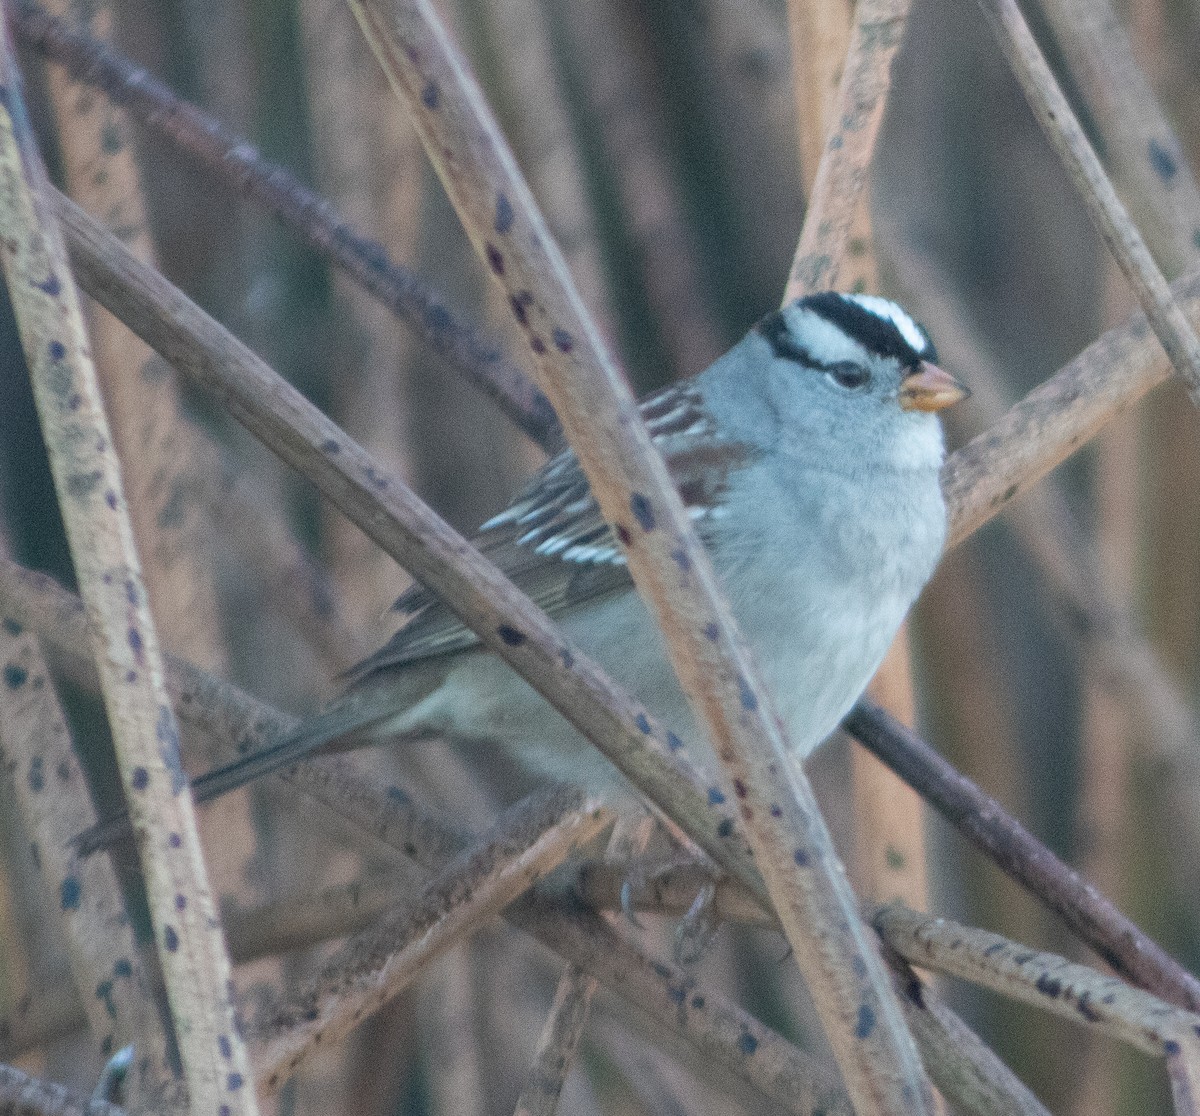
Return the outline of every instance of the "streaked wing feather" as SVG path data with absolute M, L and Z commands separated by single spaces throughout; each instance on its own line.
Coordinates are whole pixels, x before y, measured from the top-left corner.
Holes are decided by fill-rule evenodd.
M 473 542 L 499 569 L 552 618 L 581 603 L 631 585 L 624 554 L 614 534 L 603 518 L 573 452 L 568 449 L 547 463 L 506 510 L 484 523 Z M 701 537 L 706 543 L 728 472 L 750 460 L 753 451 L 744 444 L 717 440 L 710 420 L 691 391 L 674 386 L 648 398 L 640 408 L 652 436 L 663 455 Z M 407 621 L 381 649 L 346 673 L 354 685 L 379 672 L 400 667 L 418 660 L 460 652 L 476 645 L 480 640 L 436 595 L 416 584 L 399 597 L 392 609 L 407 615 Z

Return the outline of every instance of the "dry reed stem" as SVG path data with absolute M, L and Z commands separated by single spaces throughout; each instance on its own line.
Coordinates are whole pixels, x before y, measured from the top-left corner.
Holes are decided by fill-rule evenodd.
M 253 1051 L 262 1090 L 273 1094 L 319 1048 L 333 1045 L 410 984 L 425 966 L 461 939 L 471 934 L 612 822 L 610 813 L 597 803 L 585 801 L 581 791 L 563 788 L 537 794 L 506 813 L 489 833 L 454 860 L 426 887 L 421 897 L 352 938 L 312 984 L 268 1013 L 255 1027 Z
M 341 220 L 325 200 L 305 187 L 285 169 L 262 158 L 254 147 L 198 108 L 177 98 L 166 86 L 118 52 L 51 17 L 30 0 L 14 0 L 8 15 L 16 36 L 103 93 L 141 123 L 184 152 L 206 172 L 269 211 L 311 249 L 402 318 L 423 342 L 493 401 L 529 438 L 551 453 L 561 441 L 553 411 L 520 370 L 504 357 L 501 345 L 468 326 L 451 311 L 442 297 L 419 277 L 388 258 L 377 242 L 368 239 Z
M 858 0 L 832 127 L 828 134 L 809 201 L 809 208 L 783 295 L 784 305 L 814 290 L 844 286 L 840 273 L 851 260 L 851 233 L 867 185 L 869 169 L 890 86 L 890 68 L 903 40 L 910 0 Z
M 839 285 L 850 290 L 876 292 L 877 272 L 869 198 L 869 169 L 890 83 L 891 62 L 904 34 L 908 4 L 892 4 L 886 14 L 891 23 L 885 37 L 892 50 L 876 51 L 874 22 L 886 13 L 860 4 L 851 33 L 838 91 L 825 84 L 829 67 L 802 54 L 806 62 L 797 61 L 797 100 L 823 120 L 843 114 L 829 129 L 829 139 L 814 175 L 822 189 L 813 191 L 797 251 L 825 251 L 834 262 Z M 854 871 L 859 890 L 876 899 L 901 898 L 920 908 L 928 905 L 926 858 L 922 809 L 918 796 L 873 756 L 860 749 L 853 752 Z M 915 704 L 906 624 L 900 631 L 870 684 L 870 693 L 908 724 L 915 722 Z M 822 22 L 830 19 L 812 10 L 816 5 L 793 3 L 790 8 L 797 35 L 801 26 L 818 33 L 829 30 Z M 862 131 L 847 150 L 845 131 L 853 132 L 845 107 L 852 104 L 861 109 L 865 89 L 875 98 Z M 784 302 L 815 292 L 793 271 L 784 294 Z M 804 90 L 805 79 L 818 85 Z
M 558 70 L 559 61 L 541 0 L 491 0 L 487 7 L 488 48 L 498 73 L 502 101 L 512 108 L 513 145 L 521 155 L 528 179 L 566 259 L 577 288 L 607 338 L 617 337 L 616 319 L 604 267 L 598 217 L 591 199 L 576 129 Z
M 162 660 L 140 573 L 111 434 L 90 357 L 78 296 L 48 195 L 49 187 L 24 109 L 20 79 L 5 29 L 0 37 L 0 82 L 7 94 L 0 117 L 0 174 L 6 203 L 0 209 L 4 265 L 73 558 L 83 593 L 123 783 L 137 834 L 152 920 L 191 1103 L 215 1111 L 225 1105 L 234 1113 L 256 1112 L 244 1046 L 238 1035 L 228 991 L 230 968 L 208 884 L 194 816 L 178 758 L 178 732 L 164 683 Z
M 514 1116 L 554 1116 L 567 1075 L 573 1066 L 590 1012 L 591 1002 L 600 982 L 573 965 L 569 965 L 560 978 L 553 1003 L 537 1045 L 527 1084 L 522 1090 L 514 1110 Z
M 36 862 L 45 887 L 59 898 L 74 984 L 87 1016 L 97 1068 L 116 1051 L 132 1043 L 137 1053 L 126 1082 L 133 1103 L 179 1109 L 183 1100 L 170 1060 L 171 1036 L 166 1032 L 155 993 L 156 973 L 148 972 L 142 949 L 127 916 L 120 883 L 108 858 L 77 859 L 63 837 L 96 819 L 85 774 L 77 761 L 64 713 L 35 637 L 6 616 L 0 626 L 0 661 L 4 683 L 0 690 L 0 763 L 13 774 L 12 785 L 27 836 L 39 853 Z M 61 998 L 44 989 L 38 999 Z
M 202 667 L 220 671 L 226 659 L 218 617 L 211 549 L 201 544 L 206 525 L 195 503 L 185 498 L 187 477 L 195 471 L 191 428 L 181 416 L 175 378 L 148 347 L 105 311 L 90 314 L 92 349 L 120 459 L 145 580 L 162 641 Z M 138 168 L 130 142 L 130 122 L 122 109 L 97 96 L 59 67 L 49 67 L 47 83 L 56 118 L 69 194 L 125 242 L 140 259 L 156 267 Z M 71 0 L 48 0 L 48 10 L 60 18 L 69 18 L 98 38 L 111 36 L 112 6 Z
M 1200 190 L 1181 144 L 1141 67 L 1137 64 L 1129 37 L 1108 0 L 1044 0 L 1041 11 L 1069 68 L 1071 76 L 1088 102 L 1090 124 L 1095 128 L 1112 175 L 1127 205 L 1138 216 L 1140 230 L 1166 273 L 1173 277 L 1194 264 L 1200 256 Z
M 1189 391 L 1193 401 L 1200 407 L 1200 340 L 1173 297 L 1170 288 L 1122 204 L 1037 45 L 1014 0 L 979 0 L 1005 55 L 1033 111 L 1085 203 L 1091 219 L 1128 280 L 1151 325 Z
M 661 118 L 660 75 L 647 66 L 632 26 L 636 18 L 613 0 L 590 0 L 588 4 L 569 5 L 564 13 L 572 50 L 571 64 L 577 68 L 587 112 L 604 149 L 606 168 L 614 179 L 622 221 L 633 243 L 652 318 L 662 333 L 676 373 L 690 374 L 703 369 L 720 355 L 722 346 L 714 324 L 717 316 L 696 238 L 682 210 L 680 193 L 669 158 L 672 142 Z
M 1009 409 L 1002 418 L 950 457 L 942 470 L 942 484 L 950 514 L 947 548 L 956 545 L 1087 441 L 1117 413 L 1135 402 L 1170 375 L 1170 364 L 1158 351 L 1144 316 L 1136 313 L 1124 324 L 1106 332 L 1050 378 Z M 1200 273 L 1193 271 L 1171 285 L 1182 306 L 1192 315 L 1200 318 Z
M 11 1066 L 0 1065 L 0 1113 L 4 1116 L 131 1116 L 128 1110 L 68 1089 L 56 1083 L 30 1076 Z
M 787 10 L 799 144 L 800 171 L 805 190 L 811 193 L 827 138 L 834 124 L 834 111 L 849 44 L 852 15 L 850 0 L 787 0 Z
M 924 1050 L 945 1051 L 944 1057 L 929 1062 L 930 1075 L 941 1093 L 954 1104 L 957 1110 L 979 1116 L 1051 1116 L 1048 1111 L 1028 1088 L 989 1047 L 938 999 L 907 964 L 897 958 L 893 965 L 903 986 L 907 1022 Z
M 1193 1087 L 1200 1083 L 1200 1017 L 1105 974 L 1047 952 L 1034 950 L 993 933 L 915 912 L 897 903 L 880 908 L 871 920 L 889 946 L 910 963 L 961 978 L 1054 1013 L 1123 1042 L 1153 1056 L 1179 1058 L 1178 1067 Z
M 790 747 L 719 589 L 708 555 L 698 540 L 660 456 L 651 444 L 629 391 L 578 298 L 561 257 L 469 71 L 426 0 L 407 5 L 350 0 L 366 35 L 411 117 L 477 251 L 511 299 L 514 315 L 528 338 L 540 384 L 553 403 L 598 504 L 621 539 L 635 583 L 656 617 L 682 688 L 705 727 L 728 782 L 737 794 L 757 862 L 856 1106 L 864 1114 L 910 1108 L 932 1112 L 932 1093 L 879 955 L 857 916 L 855 902 L 806 778 L 789 760 Z
M 1059 915 L 1076 934 L 1130 981 L 1192 1011 L 1200 1007 L 1200 983 L 1125 917 L 1116 907 L 1063 863 L 988 796 L 958 772 L 912 732 L 881 709 L 861 698 L 844 722 L 845 728 L 919 791 L 925 799 L 973 843 Z

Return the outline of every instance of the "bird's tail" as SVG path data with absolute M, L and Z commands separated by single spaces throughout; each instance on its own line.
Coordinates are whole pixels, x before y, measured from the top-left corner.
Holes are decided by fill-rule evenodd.
M 351 692 L 324 712 L 306 720 L 279 741 L 199 776 L 189 784 L 196 805 L 211 801 L 246 785 L 259 778 L 290 767 L 337 741 L 354 739 L 388 718 L 391 709 L 379 702 L 379 694 L 365 690 Z M 107 847 L 131 833 L 128 812 L 123 811 L 98 823 L 75 838 L 74 844 L 79 855 L 85 856 Z

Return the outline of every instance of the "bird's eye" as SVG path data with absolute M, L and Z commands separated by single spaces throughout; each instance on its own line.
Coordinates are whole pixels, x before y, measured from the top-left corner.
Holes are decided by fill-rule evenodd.
M 853 362 L 840 362 L 823 369 L 828 377 L 840 387 L 849 391 L 861 390 L 870 382 L 870 372 L 860 364 Z

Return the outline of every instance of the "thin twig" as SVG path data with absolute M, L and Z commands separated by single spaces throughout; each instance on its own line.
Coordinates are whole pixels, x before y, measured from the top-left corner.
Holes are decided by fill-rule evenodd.
M 1174 277 L 1200 259 L 1200 190 L 1183 147 L 1146 76 L 1134 56 L 1133 45 L 1110 0 L 1043 0 L 1039 10 L 1054 34 L 1055 44 L 1070 68 L 1071 77 L 1088 101 L 1090 125 L 1095 129 L 1107 164 L 1128 208 L 1139 218 L 1139 227 L 1150 248 L 1169 276 Z
M 514 1116 L 554 1116 L 567 1074 L 574 1064 L 582 1034 L 589 1015 L 592 998 L 599 982 L 574 965 L 568 965 L 559 981 L 554 1000 L 536 1048 L 528 1080 L 519 1097 L 514 1110 Z
M 510 298 L 515 318 L 529 341 L 540 383 L 554 405 L 599 506 L 622 540 L 632 577 L 657 620 L 682 688 L 703 724 L 730 787 L 735 788 L 759 870 L 785 929 L 851 1095 L 863 1114 L 905 1107 L 932 1112 L 933 1096 L 880 958 L 858 919 L 855 901 L 807 780 L 790 758 L 790 746 L 717 583 L 715 573 L 638 414 L 629 387 L 602 344 L 477 85 L 427 0 L 402 5 L 380 0 L 350 0 L 351 6 L 416 127 L 479 255 Z M 708 839 L 701 829 L 687 829 L 697 841 Z
M 1166 1003 L 1152 994 L 1051 953 L 1037 951 L 993 933 L 915 912 L 896 902 L 880 908 L 871 921 L 890 947 L 912 964 L 965 979 L 1095 1029 L 1156 1057 L 1176 1056 L 1194 1091 L 1200 1080 L 1200 1016 Z
M 35 637 L 6 616 L 0 631 L 0 660 L 5 684 L 0 690 L 0 762 L 14 767 L 13 790 L 30 840 L 39 850 L 38 863 L 42 879 L 59 899 L 75 985 L 87 1015 L 98 1066 L 116 1050 L 132 1044 L 138 1053 L 127 1080 L 129 1096 L 145 1107 L 181 1108 L 183 1099 L 170 1057 L 173 1039 L 166 1031 L 151 976 L 122 901 L 122 888 L 108 858 L 76 859 L 64 838 L 95 817 L 85 774 L 77 761 L 64 714 Z
M 869 169 L 887 101 L 893 59 L 902 44 L 910 0 L 859 0 L 833 118 L 809 202 L 809 207 L 783 296 L 784 305 L 812 291 L 846 285 L 839 275 L 852 259 L 850 250 L 851 232 L 867 185 Z
M 482 840 L 455 859 L 427 886 L 420 900 L 355 936 L 310 986 L 272 1010 L 255 1026 L 254 1061 L 260 1073 L 259 1088 L 273 1094 L 317 1049 L 330 1046 L 409 985 L 429 962 L 491 918 L 612 821 L 609 812 L 593 802 L 585 802 L 578 789 L 541 793 L 508 812 Z
M 448 307 L 445 299 L 422 279 L 388 258 L 379 244 L 350 228 L 323 198 L 306 188 L 287 170 L 262 158 L 254 146 L 231 132 L 210 115 L 175 96 L 165 85 L 109 46 L 47 15 L 31 0 L 10 0 L 9 12 L 14 32 L 19 38 L 106 95 L 217 178 L 265 208 L 314 251 L 399 315 L 430 348 L 484 393 L 532 440 L 551 453 L 561 440 L 553 410 L 520 369 L 504 356 L 502 345 L 470 327 Z
M 1125 275 L 1154 330 L 1188 389 L 1194 403 L 1200 407 L 1200 340 L 1173 297 L 1167 283 L 1112 186 L 1026 24 L 1015 0 L 979 0 L 1033 111 L 1085 203 L 1092 221 Z
M 190 798 L 179 793 L 184 781 L 178 755 L 178 732 L 164 683 L 162 658 L 146 600 L 112 440 L 88 348 L 79 299 L 49 197 L 50 189 L 24 108 L 20 81 L 6 27 L 0 33 L 0 85 L 6 91 L 0 116 L 0 172 L 5 203 L 0 209 L 3 261 L 75 566 L 88 609 L 92 638 L 126 796 L 137 834 L 155 935 L 191 1102 L 195 1107 L 253 1114 L 256 1108 L 244 1045 L 239 1037 L 229 992 L 230 967 L 206 874 Z
M 1192 1011 L 1200 1007 L 1200 983 L 1107 900 L 1046 848 L 986 794 L 958 772 L 909 729 L 878 707 L 861 698 L 844 722 L 846 729 L 920 792 L 924 799 L 1014 878 L 1035 893 L 1114 968 L 1136 984 Z

